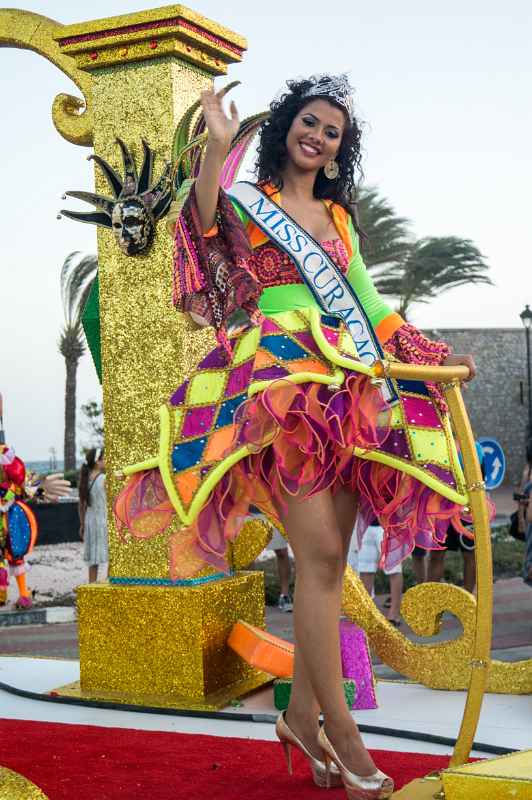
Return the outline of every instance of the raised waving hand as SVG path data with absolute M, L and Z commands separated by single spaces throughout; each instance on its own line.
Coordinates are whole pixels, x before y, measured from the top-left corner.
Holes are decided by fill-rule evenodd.
M 215 144 L 223 147 L 228 150 L 232 140 L 239 130 L 240 121 L 235 103 L 232 100 L 229 106 L 229 117 L 225 112 L 223 107 L 221 93 L 216 93 L 212 90 L 207 90 L 201 93 L 201 101 L 205 122 L 209 134 L 208 144 Z
M 240 123 L 236 106 L 232 101 L 229 107 L 230 116 L 224 112 L 221 95 L 211 90 L 202 92 L 201 101 L 205 122 L 208 133 L 207 147 L 201 164 L 199 176 L 196 181 L 196 196 L 198 208 L 203 230 L 208 231 L 214 224 L 219 192 L 221 172 L 232 141 L 239 129 Z

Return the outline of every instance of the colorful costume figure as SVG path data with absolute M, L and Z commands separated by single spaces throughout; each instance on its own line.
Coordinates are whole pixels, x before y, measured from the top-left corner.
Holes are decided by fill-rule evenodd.
M 161 411 L 160 451 L 156 457 L 123 470 L 131 477 L 114 503 L 119 528 L 127 528 L 134 537 L 146 538 L 164 531 L 176 513 L 183 527 L 170 537 L 170 574 L 173 579 L 191 577 L 207 565 L 227 571 L 226 544 L 235 540 L 252 504 L 278 525 L 283 493 L 311 495 L 328 488 L 348 487 L 359 500 L 361 532 L 376 516 L 386 532 L 381 563 L 388 571 L 408 555 L 416 544 L 429 549 L 441 549 L 450 520 L 457 523 L 467 495 L 443 396 L 437 387 L 416 381 L 393 381 L 401 401 L 389 407 L 360 362 L 353 341 L 341 319 L 323 315 L 292 261 L 250 219 L 235 202 L 220 190 L 216 228 L 203 236 L 193 187 L 178 216 L 175 237 L 175 306 L 215 326 L 219 344 L 175 391 Z M 450 352 L 445 344 L 430 341 L 386 305 L 375 289 L 361 257 L 358 238 L 348 212 L 326 200 L 339 236 L 321 244 L 354 288 L 389 360 L 440 366 Z M 261 189 L 282 207 L 282 197 L 268 184 Z
M 33 513 L 24 500 L 33 497 L 37 487 L 27 485 L 26 469 L 23 461 L 16 456 L 13 448 L 0 444 L 0 605 L 6 605 L 9 570 L 15 575 L 19 591 L 19 596 L 16 605 L 25 609 L 32 605 L 31 595 L 26 584 L 26 567 L 25 558 L 32 550 L 37 537 L 37 523 Z

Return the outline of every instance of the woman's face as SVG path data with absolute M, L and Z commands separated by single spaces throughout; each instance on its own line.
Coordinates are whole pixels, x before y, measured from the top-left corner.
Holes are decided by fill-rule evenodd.
M 317 99 L 311 101 L 296 115 L 288 132 L 286 144 L 290 160 L 300 169 L 304 171 L 317 171 L 337 155 L 341 142 L 346 123 L 344 113 L 337 107 L 325 100 Z

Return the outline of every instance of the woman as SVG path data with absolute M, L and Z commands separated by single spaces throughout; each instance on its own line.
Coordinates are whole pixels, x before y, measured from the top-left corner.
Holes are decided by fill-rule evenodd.
M 80 537 L 84 544 L 84 559 L 88 564 L 88 577 L 89 583 L 96 582 L 98 578 L 98 566 L 108 562 L 107 517 L 105 478 L 104 450 L 102 448 L 97 457 L 97 450 L 93 448 L 87 451 L 85 461 L 81 468 L 79 484 L 79 499 Z
M 376 769 L 347 708 L 342 690 L 338 627 L 344 569 L 358 507 L 366 525 L 376 515 L 386 531 L 382 562 L 389 568 L 407 556 L 415 542 L 436 549 L 450 519 L 458 515 L 464 489 L 440 391 L 416 382 L 408 402 L 431 432 L 432 446 L 445 448 L 442 464 L 428 476 L 424 446 L 407 455 L 399 429 L 406 400 L 392 408 L 383 398 L 382 390 L 365 375 L 346 324 L 323 313 L 292 256 L 271 237 L 250 208 L 220 192 L 220 176 L 239 123 L 234 103 L 226 117 L 219 95 L 204 91 L 201 102 L 209 138 L 199 175 L 176 221 L 175 300 L 195 321 L 215 324 L 219 345 L 177 390 L 162 411 L 161 456 L 124 470 L 134 476 L 118 497 L 115 510 L 119 524 L 143 538 L 152 520 L 152 534 L 165 530 L 175 511 L 185 526 L 170 541 L 171 574 L 176 577 L 191 576 L 207 564 L 225 570 L 227 540 L 234 540 L 252 505 L 283 526 L 295 556 L 297 572 L 294 614 L 296 649 L 293 689 L 288 711 L 278 719 L 277 732 L 288 756 L 292 744 L 308 757 L 316 784 L 325 785 L 326 777 L 345 786 L 349 798 L 387 798 L 393 791 L 393 781 Z M 431 342 L 393 313 L 377 294 L 361 260 L 356 224 L 349 205 L 354 189 L 354 171 L 360 160 L 360 129 L 353 114 L 351 90 L 345 77 L 320 76 L 288 84 L 290 90 L 271 106 L 271 116 L 261 129 L 257 169 L 259 189 L 291 218 L 285 239 L 293 232 L 293 250 L 309 240 L 324 264 L 329 257 L 359 296 L 365 313 L 389 356 L 416 363 L 467 365 L 475 373 L 471 356 L 450 355 L 446 345 Z M 325 724 L 318 728 L 321 709 Z

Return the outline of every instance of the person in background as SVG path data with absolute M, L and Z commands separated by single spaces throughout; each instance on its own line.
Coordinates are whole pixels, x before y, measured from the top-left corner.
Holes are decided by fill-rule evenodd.
M 269 522 L 265 515 L 260 512 L 256 507 L 250 507 L 250 517 L 254 519 L 260 519 L 268 524 L 273 532 L 272 537 L 265 549 L 274 552 L 276 559 L 280 588 L 280 593 L 278 601 L 278 608 L 283 612 L 287 613 L 293 611 L 293 600 L 290 589 L 290 584 L 292 573 L 288 544 L 278 529 Z
M 374 598 L 374 587 L 375 577 L 380 559 L 384 532 L 376 518 L 367 529 L 363 537 L 361 549 L 357 551 L 357 537 L 353 534 L 348 556 L 348 563 L 354 570 L 358 572 L 363 583 L 370 596 Z M 396 628 L 401 625 L 400 609 L 403 587 L 402 565 L 398 564 L 397 566 L 389 570 L 384 569 L 384 574 L 388 576 L 390 587 L 390 599 L 385 605 L 388 610 L 387 618 Z
M 523 571 L 523 577 L 524 581 L 527 585 L 532 586 L 532 503 L 528 501 L 526 512 L 526 518 L 527 526 L 525 534 L 526 549 L 525 556 L 525 561 Z M 530 487 L 532 490 L 532 485 Z
M 523 470 L 521 483 L 518 504 L 518 519 L 519 525 L 524 532 L 526 546 L 523 570 L 523 579 L 526 584 L 532 586 L 532 504 L 529 499 L 532 494 L 532 438 L 528 440 L 526 451 L 526 456 L 527 462 Z
M 107 513 L 105 483 L 105 474 L 104 453 L 103 448 L 98 455 L 94 448 L 87 451 L 84 463 L 81 468 L 79 483 L 79 499 L 80 537 L 84 544 L 84 559 L 88 564 L 88 577 L 89 583 L 96 582 L 98 578 L 98 567 L 108 562 Z
M 464 589 L 472 594 L 474 593 L 476 578 L 476 570 L 475 545 L 474 541 L 455 529 L 452 524 L 448 527 L 445 550 L 431 550 L 428 565 L 428 582 L 438 582 L 442 581 L 444 577 L 445 558 L 447 551 L 461 552 L 463 560 L 463 585 Z
M 273 551 L 276 557 L 280 586 L 280 593 L 278 601 L 278 607 L 280 611 L 287 613 L 293 611 L 293 599 L 290 590 L 291 573 L 292 573 L 288 546 L 286 541 L 276 527 L 272 525 L 273 529 L 273 536 L 266 549 Z
M 526 450 L 526 463 L 524 467 L 520 482 L 517 486 L 518 491 L 514 495 L 514 499 L 517 503 L 517 521 L 518 531 L 522 540 L 525 539 L 527 526 L 526 515 L 528 504 L 528 499 L 532 486 L 532 439 L 528 440 Z
M 421 547 L 415 546 L 411 554 L 412 565 L 417 585 L 427 581 L 427 551 Z
M 9 572 L 14 575 L 18 588 L 18 597 L 15 603 L 16 609 L 27 610 L 33 606 L 32 593 L 27 584 L 26 578 L 27 568 L 26 558 L 32 550 L 38 535 L 37 519 L 28 504 L 39 501 L 56 502 L 70 493 L 70 483 L 64 479 L 63 474 L 53 474 L 40 479 L 27 473 L 25 464 L 15 453 L 14 448 L 6 445 L 0 415 L 0 607 L 7 603 L 9 580 Z
M 475 541 L 457 530 L 450 523 L 447 534 L 444 550 L 431 550 L 428 565 L 428 582 L 439 582 L 443 580 L 444 576 L 445 557 L 447 551 L 461 551 L 463 560 L 463 587 L 473 595 L 475 588 L 476 576 Z M 481 446 L 477 441 L 476 449 L 484 479 L 484 453 Z

